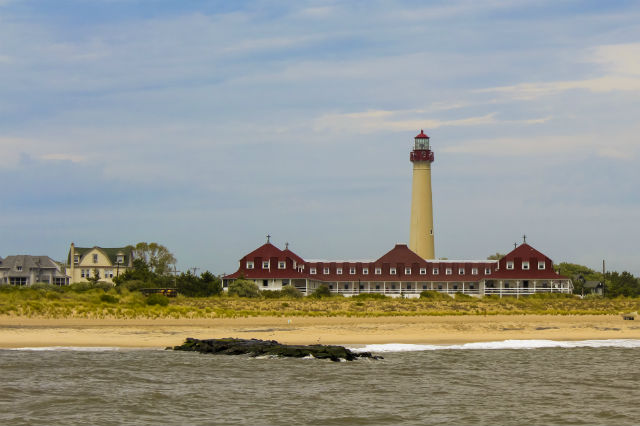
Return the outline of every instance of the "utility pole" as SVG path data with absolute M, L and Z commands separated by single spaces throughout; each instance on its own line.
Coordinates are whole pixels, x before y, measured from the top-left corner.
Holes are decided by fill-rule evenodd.
M 605 297 L 605 289 L 606 287 L 605 282 L 606 278 L 605 273 L 605 261 L 603 258 L 602 267 L 602 286 L 603 284 L 602 293 L 603 297 Z
M 193 271 L 193 275 L 196 275 L 197 270 L 198 270 L 201 268 L 193 267 L 189 269 Z

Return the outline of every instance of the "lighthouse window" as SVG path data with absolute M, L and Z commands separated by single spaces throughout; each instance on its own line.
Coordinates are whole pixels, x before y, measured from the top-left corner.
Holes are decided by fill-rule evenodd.
M 432 237 L 433 233 L 433 229 L 430 229 L 429 233 Z

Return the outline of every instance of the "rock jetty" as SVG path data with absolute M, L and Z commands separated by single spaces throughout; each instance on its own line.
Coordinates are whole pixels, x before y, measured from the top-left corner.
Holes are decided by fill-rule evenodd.
M 286 345 L 273 340 L 227 338 L 215 339 L 203 339 L 187 338 L 183 344 L 169 349 L 181 351 L 193 351 L 203 353 L 230 355 L 239 355 L 246 354 L 254 357 L 259 356 L 272 356 L 301 358 L 310 356 L 320 359 L 329 359 L 334 362 L 343 360 L 350 361 L 360 358 L 382 359 L 382 357 L 373 355 L 369 352 L 354 352 L 341 346 L 325 345 Z

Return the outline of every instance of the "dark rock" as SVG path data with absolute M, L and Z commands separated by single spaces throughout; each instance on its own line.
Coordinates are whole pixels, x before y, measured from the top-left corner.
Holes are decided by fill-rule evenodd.
M 247 354 L 251 356 L 265 356 L 295 357 L 300 358 L 310 356 L 321 359 L 329 359 L 333 361 L 339 361 L 342 359 L 350 361 L 360 358 L 382 359 L 382 357 L 373 355 L 369 352 L 354 352 L 341 346 L 325 345 L 285 345 L 273 340 L 245 339 L 228 338 L 216 339 L 203 339 L 187 338 L 183 344 L 178 346 L 173 347 L 173 350 L 186 351 L 193 351 L 203 353 L 230 355 L 238 355 Z

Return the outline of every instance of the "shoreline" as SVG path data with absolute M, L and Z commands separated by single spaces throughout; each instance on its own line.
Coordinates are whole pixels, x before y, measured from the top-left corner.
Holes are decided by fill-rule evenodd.
M 264 317 L 205 319 L 60 319 L 13 317 L 0 317 L 0 349 L 51 347 L 107 347 L 130 348 L 162 348 L 181 344 L 187 336 L 200 339 L 230 337 L 274 340 L 288 344 L 332 344 L 358 346 L 392 343 L 421 344 L 454 344 L 511 340 L 547 340 L 566 341 L 620 339 L 640 339 L 640 323 L 622 320 L 621 315 L 590 315 L 568 316 L 536 315 L 493 315 L 489 316 L 386 317 L 368 318 L 340 317 Z

